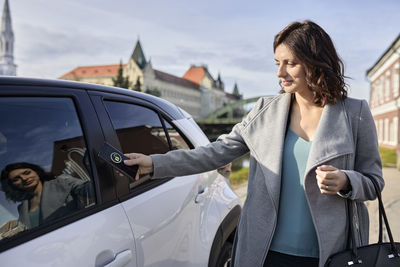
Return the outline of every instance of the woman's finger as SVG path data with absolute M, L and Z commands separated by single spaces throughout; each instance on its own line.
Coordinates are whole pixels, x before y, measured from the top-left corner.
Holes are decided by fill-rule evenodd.
M 141 159 L 140 155 L 142 154 L 132 153 L 126 153 L 128 154 L 123 154 L 130 159 L 126 160 L 124 160 L 124 164 L 128 166 L 139 165 L 140 165 Z

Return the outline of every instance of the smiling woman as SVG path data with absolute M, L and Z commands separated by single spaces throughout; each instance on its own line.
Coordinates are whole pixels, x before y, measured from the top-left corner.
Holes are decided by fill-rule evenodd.
M 347 198 L 358 206 L 360 244 L 368 243 L 368 215 L 363 201 L 376 198 L 373 186 L 365 174 L 371 175 L 383 189 L 383 181 L 374 122 L 366 102 L 348 98 L 342 62 L 338 56 L 330 37 L 318 24 L 308 21 L 291 23 L 275 36 L 274 45 L 275 60 L 278 66 L 277 75 L 283 88 L 280 95 L 261 98 L 243 121 L 234 126 L 229 134 L 220 136 L 214 143 L 188 151 L 177 150 L 162 154 L 145 155 L 137 153 L 128 154 L 127 165 L 139 165 L 140 173 L 152 173 L 154 179 L 198 173 L 222 166 L 250 151 L 248 189 L 247 198 L 244 205 L 233 250 L 232 265 L 264 267 L 279 266 L 323 266 L 329 256 L 345 248 L 347 244 Z
M 18 211 L 19 215 L 18 222 L 20 225 L 21 229 L 30 229 L 52 220 L 65 216 L 84 207 L 84 204 L 80 201 L 85 195 L 88 190 L 89 183 L 65 174 L 55 177 L 50 174 L 45 173 L 43 169 L 38 165 L 22 162 L 7 165 L 1 173 L 1 189 L 5 192 L 6 198 L 18 204 Z
M 320 106 L 328 104 L 335 104 L 339 98 L 345 99 L 347 95 L 347 86 L 344 80 L 344 64 L 338 55 L 331 39 L 327 33 L 320 27 L 311 21 L 303 23 L 293 23 L 289 25 L 276 36 L 273 45 L 275 57 L 281 56 L 285 63 L 299 72 L 295 75 L 300 75 L 301 83 L 304 78 L 307 88 L 314 94 L 314 103 Z M 291 81 L 286 81 L 284 76 L 278 72 L 278 77 L 281 78 L 282 85 L 286 88 L 285 83 Z M 277 63 L 279 64 L 278 58 L 276 58 Z

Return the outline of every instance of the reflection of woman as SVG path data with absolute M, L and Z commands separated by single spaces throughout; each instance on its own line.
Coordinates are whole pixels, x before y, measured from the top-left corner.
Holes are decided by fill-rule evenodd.
M 35 227 L 45 222 L 65 215 L 82 207 L 79 197 L 84 195 L 85 191 L 85 183 L 81 180 L 72 177 L 68 175 L 63 174 L 55 178 L 45 172 L 42 168 L 37 165 L 23 162 L 6 165 L 1 174 L 1 180 L 2 190 L 6 193 L 6 198 L 16 202 L 22 202 L 18 207 L 19 221 L 27 228 Z
M 127 165 L 139 165 L 140 174 L 153 172 L 154 179 L 198 173 L 217 168 L 248 152 L 250 157 L 248 192 L 239 223 L 232 262 L 235 267 L 254 266 L 322 266 L 331 254 L 345 249 L 347 241 L 346 199 L 354 200 L 358 213 L 358 244 L 368 244 L 368 216 L 364 201 L 376 198 L 373 183 L 363 174 L 369 174 L 383 187 L 382 173 L 375 127 L 368 105 L 365 101 L 348 98 L 343 73 L 343 65 L 328 34 L 314 22 L 307 21 L 292 23 L 276 35 L 273 44 L 278 77 L 283 88 L 283 93 L 277 96 L 261 98 L 246 118 L 234 127 L 230 134 L 221 136 L 216 142 L 188 151 L 176 150 L 163 155 L 145 155 L 134 153 L 128 154 Z

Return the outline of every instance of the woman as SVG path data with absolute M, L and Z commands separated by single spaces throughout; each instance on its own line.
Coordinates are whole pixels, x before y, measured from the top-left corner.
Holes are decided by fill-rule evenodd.
M 377 180 L 382 190 L 384 184 L 374 122 L 366 102 L 348 98 L 344 78 L 343 65 L 328 34 L 316 24 L 310 21 L 292 23 L 275 36 L 273 47 L 278 68 L 277 73 L 282 89 L 279 96 L 261 98 L 253 109 L 242 122 L 234 126 L 230 134 L 221 136 L 215 143 L 189 151 L 173 151 L 163 155 L 128 154 L 127 165 L 139 165 L 139 173 L 153 173 L 153 178 L 159 178 L 183 175 L 207 171 L 221 166 L 250 151 L 250 162 L 248 192 L 239 223 L 232 260 L 234 266 L 323 266 L 330 255 L 346 248 L 348 228 L 346 214 L 346 199 L 355 200 L 359 219 L 358 245 L 368 244 L 368 215 L 363 200 L 373 200 L 376 196 L 372 182 L 362 174 L 368 174 Z
M 40 166 L 24 162 L 8 164 L 3 170 L 1 174 L 1 180 L 2 190 L 6 193 L 6 198 L 15 202 L 22 202 L 18 207 L 19 218 L 18 219 L 19 223 L 23 225 L 23 228 L 28 229 L 38 226 L 43 223 L 66 215 L 83 207 L 80 196 L 84 196 L 87 189 L 83 180 L 77 179 L 65 174 L 63 174 L 55 178 L 45 172 Z

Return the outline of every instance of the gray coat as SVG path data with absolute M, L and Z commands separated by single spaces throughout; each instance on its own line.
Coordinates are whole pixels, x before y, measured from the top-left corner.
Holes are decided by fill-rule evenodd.
M 85 194 L 88 184 L 84 180 L 78 179 L 66 174 L 62 174 L 55 179 L 49 181 L 45 181 L 43 184 L 42 194 L 40 204 L 40 224 L 65 216 L 83 207 L 80 197 L 86 197 Z M 29 216 L 29 200 L 25 200 L 18 206 L 19 220 L 27 229 L 31 228 Z
M 358 237 L 359 245 L 368 243 L 369 220 L 368 213 L 363 201 L 375 199 L 376 196 L 372 182 L 361 173 L 368 173 L 376 179 L 382 190 L 384 183 L 382 177 L 380 155 L 379 157 L 375 125 L 366 101 L 348 98 L 333 105 L 325 105 L 310 151 L 305 174 L 305 191 L 318 239 L 320 258 L 319 266 L 323 266 L 328 257 L 332 254 L 345 249 L 347 240 L 346 197 L 355 201 L 359 219 Z M 245 267 L 251 266 L 262 267 L 275 230 L 280 196 L 282 155 L 291 99 L 291 94 L 282 94 L 277 96 L 261 98 L 253 109 L 241 123 L 235 125 L 230 134 L 221 136 L 217 141 L 203 147 L 199 147 L 190 151 L 173 151 L 163 155 L 152 155 L 154 167 L 154 178 L 192 174 L 215 169 L 228 163 L 245 153 L 250 152 L 250 165 L 247 197 L 243 207 L 236 238 L 233 259 L 234 266 Z M 322 164 L 330 164 L 346 172 L 353 190 L 346 195 L 322 195 L 317 185 L 315 169 Z

